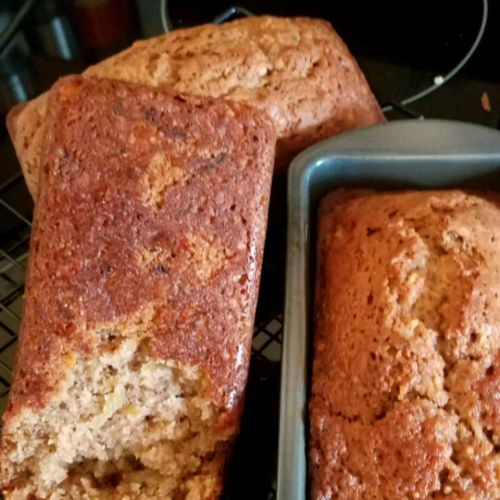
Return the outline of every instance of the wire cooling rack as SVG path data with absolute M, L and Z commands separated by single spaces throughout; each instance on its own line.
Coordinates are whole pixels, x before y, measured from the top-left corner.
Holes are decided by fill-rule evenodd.
M 261 281 L 261 288 L 254 332 L 251 362 L 242 427 L 227 472 L 224 500 L 260 499 L 271 500 L 276 497 L 275 486 L 280 364 L 282 333 L 282 285 L 284 259 L 280 258 L 281 243 L 284 239 L 280 231 L 273 231 L 274 239 L 278 233 L 281 242 L 267 241 Z M 0 177 L 0 416 L 6 408 L 22 314 L 24 287 L 28 257 L 32 210 L 31 198 L 25 186 L 23 177 L 18 165 L 9 165 L 7 170 L 14 170 L 14 174 L 5 180 Z M 216 18 L 215 22 L 220 23 L 236 16 L 250 15 L 250 13 L 237 7 L 232 7 Z
M 20 172 L 3 182 L 0 186 L 0 325 L 0 414 L 4 411 L 7 401 L 7 396 L 10 383 L 19 327 L 21 318 L 25 276 L 31 225 L 30 220 L 30 207 L 27 214 L 25 209 L 27 202 L 29 207 L 29 195 L 23 185 L 24 181 Z

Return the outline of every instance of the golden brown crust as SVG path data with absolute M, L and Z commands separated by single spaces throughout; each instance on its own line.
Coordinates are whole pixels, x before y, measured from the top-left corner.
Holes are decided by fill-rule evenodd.
M 85 74 L 98 77 L 110 78 L 172 89 L 176 92 L 214 97 L 224 97 L 237 101 L 244 101 L 266 111 L 273 121 L 278 133 L 276 168 L 283 169 L 298 152 L 317 141 L 343 131 L 384 121 L 383 115 L 359 67 L 340 38 L 326 21 L 306 18 L 283 18 L 264 16 L 238 20 L 218 26 L 210 24 L 179 30 L 148 40 L 135 42 L 129 49 L 87 69 Z M 46 94 L 28 104 L 17 120 L 17 133 L 11 135 L 31 192 L 36 199 L 38 165 L 43 135 Z
M 17 135 L 17 123 L 18 117 L 23 111 L 28 104 L 28 103 L 24 102 L 16 105 L 11 108 L 7 116 L 6 123 L 7 129 L 10 135 L 13 140 Z
M 91 353 L 96 340 L 84 334 L 101 325 L 126 323 L 141 315 L 153 355 L 201 367 L 209 377 L 214 399 L 238 413 L 245 383 L 259 278 L 274 153 L 275 134 L 268 120 L 244 105 L 202 98 L 175 96 L 149 88 L 111 81 L 71 77 L 61 80 L 51 93 L 51 125 L 46 139 L 40 196 L 35 212 L 24 315 L 9 406 L 5 418 L 10 419 L 23 407 L 41 407 L 60 378 L 67 352 Z
M 315 331 L 315 350 L 311 403 L 310 469 L 312 480 L 312 498 L 380 499 L 385 498 L 459 498 L 492 499 L 500 497 L 500 403 L 499 399 L 500 292 L 500 196 L 456 191 L 379 193 L 363 190 L 346 190 L 332 193 L 322 201 L 319 215 Z

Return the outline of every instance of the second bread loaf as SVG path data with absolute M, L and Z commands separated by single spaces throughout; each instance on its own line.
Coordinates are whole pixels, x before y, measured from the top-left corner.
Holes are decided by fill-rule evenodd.
M 284 18 L 264 16 L 233 21 L 219 26 L 209 24 L 187 29 L 177 30 L 155 38 L 137 42 L 128 49 L 86 70 L 85 75 L 115 79 L 170 89 L 182 93 L 214 97 L 223 97 L 236 101 L 244 101 L 266 112 L 273 122 L 278 135 L 276 169 L 286 168 L 295 154 L 317 141 L 347 130 L 383 121 L 384 117 L 359 67 L 338 35 L 326 21 L 306 18 Z M 31 194 L 36 200 L 38 187 L 38 170 L 46 117 L 47 93 L 38 98 L 13 110 L 8 119 L 8 127 Z

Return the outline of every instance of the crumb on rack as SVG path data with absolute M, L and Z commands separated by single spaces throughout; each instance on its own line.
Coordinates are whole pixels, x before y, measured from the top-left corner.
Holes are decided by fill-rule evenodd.
M 487 92 L 483 92 L 481 98 L 481 103 L 482 107 L 485 112 L 491 112 L 491 105 L 488 93 Z

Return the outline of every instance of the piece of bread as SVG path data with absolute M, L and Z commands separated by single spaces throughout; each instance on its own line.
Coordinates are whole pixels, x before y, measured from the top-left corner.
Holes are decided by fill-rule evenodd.
M 216 498 L 220 492 L 223 465 L 238 426 L 247 374 L 274 158 L 275 132 L 267 117 L 243 104 L 201 98 L 174 96 L 156 89 L 107 80 L 70 77 L 58 82 L 49 99 L 49 119 L 41 172 L 40 195 L 35 210 L 23 320 L 9 403 L 5 414 L 0 456 L 1 485 L 7 498 L 121 499 Z
M 354 190 L 332 192 L 322 201 L 319 216 L 313 376 L 310 406 L 310 469 L 312 484 L 312 499 L 491 499 L 500 499 L 500 195 L 446 191 L 380 193 Z
M 86 70 L 85 75 L 115 79 L 172 89 L 177 92 L 205 96 L 229 98 L 236 101 L 245 101 L 267 112 L 275 124 L 278 135 L 276 169 L 287 168 L 289 162 L 298 152 L 317 141 L 347 130 L 384 121 L 384 117 L 359 67 L 340 38 L 326 21 L 304 18 L 282 18 L 265 16 L 241 19 L 218 26 L 209 24 L 187 29 L 177 30 L 155 38 L 134 43 L 130 48 Z M 9 130 L 30 191 L 36 200 L 39 160 L 45 125 L 47 93 L 12 110 L 7 121 Z

